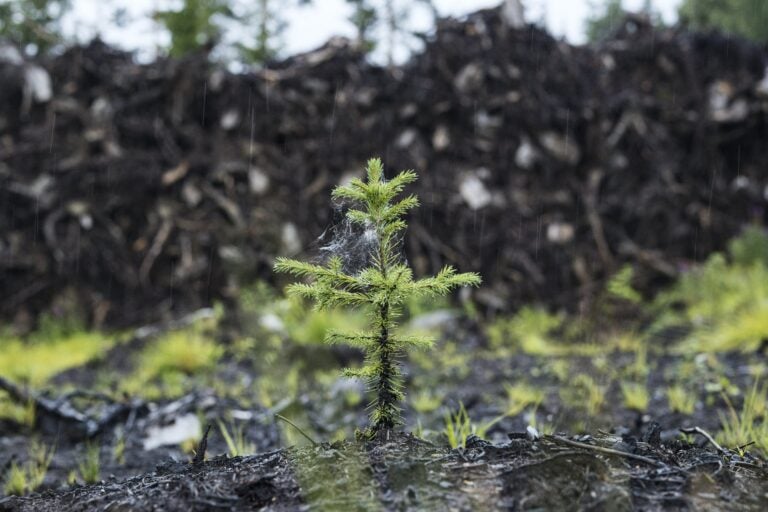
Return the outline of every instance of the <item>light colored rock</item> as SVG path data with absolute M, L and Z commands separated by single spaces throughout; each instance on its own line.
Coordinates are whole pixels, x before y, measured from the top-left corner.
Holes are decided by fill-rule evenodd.
M 33 65 L 27 65 L 24 70 L 25 82 L 25 92 L 30 98 L 36 102 L 43 103 L 49 101 L 52 97 L 53 93 L 52 88 L 52 83 L 49 75 L 46 70 L 39 66 Z
M 14 45 L 3 42 L 0 45 L 0 62 L 8 63 L 10 64 L 19 65 L 23 64 L 23 58 L 20 51 Z
M 200 202 L 202 198 L 202 192 L 193 184 L 189 180 L 183 183 L 181 194 L 183 199 L 188 206 L 192 207 L 197 206 Z
M 709 118 L 718 123 L 737 122 L 746 118 L 749 112 L 748 104 L 744 98 L 733 99 L 735 92 L 733 85 L 727 81 L 721 80 L 711 85 L 708 91 L 708 96 Z
M 538 158 L 538 153 L 537 151 L 528 139 L 524 139 L 517 149 L 515 155 L 515 162 L 518 167 L 525 169 L 530 169 Z
M 501 11 L 502 20 L 503 20 L 506 26 L 516 29 L 520 29 L 525 27 L 525 21 L 523 3 L 519 0 L 504 0 Z
M 344 186 L 349 184 L 352 180 L 356 178 L 360 178 L 360 171 L 352 170 L 348 170 L 341 175 L 338 182 L 338 186 Z
M 450 144 L 450 134 L 448 128 L 444 125 L 439 125 L 433 134 L 432 141 L 433 148 L 437 151 L 441 151 L 447 148 Z
M 482 83 L 482 68 L 479 64 L 472 62 L 463 67 L 456 76 L 454 80 L 454 85 L 460 92 L 467 93 L 478 88 Z
M 414 142 L 418 136 L 418 132 L 413 128 L 409 128 L 400 133 L 395 143 L 398 148 L 405 149 L 411 146 Z
M 262 195 L 269 189 L 270 181 L 266 173 L 258 167 L 252 167 L 248 173 L 249 187 L 251 192 L 258 195 Z
M 413 103 L 407 103 L 401 108 L 399 113 L 400 117 L 404 119 L 412 117 L 418 112 L 418 106 Z
M 245 261 L 245 257 L 242 251 L 238 247 L 231 245 L 224 245 L 219 247 L 218 251 L 219 257 L 226 262 L 233 264 L 241 264 Z
M 111 104 L 106 96 L 100 96 L 91 103 L 90 112 L 94 119 L 100 122 L 109 122 L 113 114 L 113 109 Z
M 540 136 L 539 141 L 544 148 L 557 159 L 572 165 L 577 164 L 581 157 L 580 150 L 576 144 L 566 136 L 553 132 L 545 132 Z
M 408 323 L 408 327 L 417 330 L 434 330 L 445 326 L 455 320 L 458 315 L 453 311 L 445 309 L 442 309 L 419 315 L 411 319 Z
M 560 244 L 564 244 L 571 241 L 574 236 L 574 228 L 572 224 L 561 222 L 553 222 L 547 226 L 547 239 L 551 242 Z
M 208 82 L 208 88 L 213 92 L 217 92 L 221 90 L 224 84 L 227 75 L 225 71 L 221 69 L 215 69 L 210 75 Z
M 202 429 L 200 421 L 195 414 L 186 414 L 176 418 L 174 422 L 169 425 L 161 426 L 153 426 L 148 429 L 147 436 L 143 441 L 144 450 L 149 451 L 163 446 L 176 445 L 180 444 L 191 439 L 199 439 L 202 434 Z
M 486 134 L 490 134 L 501 126 L 503 122 L 501 116 L 490 115 L 486 110 L 478 110 L 474 117 L 474 123 L 477 130 Z
M 267 330 L 272 332 L 281 333 L 285 331 L 285 327 L 284 323 L 280 317 L 274 313 L 270 312 L 263 315 L 259 318 L 259 325 L 263 328 Z
M 290 222 L 286 222 L 282 228 L 281 239 L 284 253 L 292 255 L 292 254 L 296 254 L 301 251 L 302 246 L 298 231 L 295 225 Z
M 459 192 L 461 196 L 470 208 L 474 210 L 480 209 L 490 204 L 492 200 L 492 196 L 479 176 L 479 171 L 465 175 L 459 186 Z
M 765 70 L 764 75 L 761 81 L 756 84 L 755 91 L 758 96 L 768 99 L 768 66 Z
M 240 121 L 240 113 L 234 109 L 230 109 L 221 116 L 220 123 L 221 128 L 228 131 L 233 129 L 239 125 Z
M 743 175 L 741 175 L 736 177 L 731 184 L 731 188 L 735 191 L 744 190 L 748 190 L 750 187 L 750 182 L 749 178 Z
M 608 53 L 601 55 L 600 60 L 603 67 L 607 70 L 612 70 L 616 67 L 616 63 L 614 57 Z

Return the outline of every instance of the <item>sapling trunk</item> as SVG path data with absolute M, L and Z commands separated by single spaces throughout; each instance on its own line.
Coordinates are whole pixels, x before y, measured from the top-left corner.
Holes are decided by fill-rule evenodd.
M 377 380 L 377 394 L 375 408 L 382 411 L 377 423 L 373 426 L 375 430 L 390 429 L 394 427 L 394 422 L 392 418 L 394 414 L 393 408 L 395 400 L 393 385 L 393 366 L 392 355 L 390 349 L 389 332 L 387 326 L 389 322 L 388 305 L 386 304 L 380 308 L 381 329 L 379 343 L 379 363 L 381 370 Z
M 333 192 L 334 198 L 350 201 L 363 209 L 349 208 L 346 219 L 360 226 L 373 239 L 367 255 L 372 264 L 368 267 L 353 273 L 344 268 L 342 257 L 333 255 L 322 266 L 279 257 L 274 268 L 278 271 L 287 272 L 299 277 L 310 277 L 310 283 L 294 283 L 287 288 L 289 293 L 313 300 L 318 310 L 341 306 L 370 308 L 373 320 L 370 330 L 357 333 L 328 332 L 325 339 L 330 343 L 346 343 L 363 349 L 367 360 L 362 368 L 345 370 L 345 375 L 366 379 L 375 395 L 371 405 L 371 425 L 365 435 L 369 437 L 393 429 L 402 423 L 399 405 L 404 398 L 398 357 L 408 348 L 431 346 L 431 340 L 421 336 L 401 336 L 395 330 L 402 306 L 408 299 L 422 296 L 433 297 L 448 294 L 455 286 L 478 286 L 481 278 L 475 273 L 457 274 L 451 266 L 444 267 L 436 276 L 414 281 L 411 270 L 400 258 L 400 234 L 407 226 L 402 217 L 411 209 L 419 205 L 417 198 L 412 195 L 393 203 L 406 185 L 418 179 L 414 171 L 403 171 L 389 181 L 384 178 L 382 165 L 380 159 L 370 159 L 366 170 L 367 180 L 353 179 L 348 185 L 336 187 Z

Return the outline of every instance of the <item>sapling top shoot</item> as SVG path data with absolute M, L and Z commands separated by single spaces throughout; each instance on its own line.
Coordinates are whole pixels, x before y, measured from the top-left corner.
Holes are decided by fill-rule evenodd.
M 340 255 L 332 255 L 320 265 L 281 257 L 276 260 L 275 271 L 288 273 L 307 280 L 287 286 L 287 292 L 313 301 L 317 309 L 344 307 L 365 308 L 369 314 L 369 329 L 358 332 L 327 332 L 326 343 L 342 343 L 361 348 L 365 354 L 365 364 L 360 368 L 344 370 L 344 374 L 366 380 L 374 396 L 370 406 L 370 428 L 364 433 L 368 438 L 389 431 L 402 424 L 401 406 L 404 396 L 399 358 L 408 348 L 429 348 L 433 341 L 427 337 L 401 335 L 395 331 L 404 304 L 411 298 L 443 296 L 456 287 L 480 285 L 481 279 L 477 273 L 457 273 L 453 267 L 445 266 L 436 276 L 414 280 L 412 271 L 402 257 L 402 233 L 407 226 L 404 216 L 420 204 L 415 194 L 398 198 L 406 186 L 418 179 L 415 171 L 403 171 L 390 180 L 385 180 L 381 159 L 368 160 L 365 180 L 355 178 L 345 185 L 336 187 L 332 193 L 332 198 L 350 203 L 346 216 L 349 222 L 361 228 L 361 235 L 372 239 L 365 242 L 367 266 L 351 272 Z

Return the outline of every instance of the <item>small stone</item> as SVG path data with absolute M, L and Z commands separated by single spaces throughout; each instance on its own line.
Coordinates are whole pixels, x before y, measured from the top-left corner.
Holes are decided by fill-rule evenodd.
M 249 187 L 251 192 L 258 195 L 264 194 L 268 190 L 270 182 L 269 178 L 266 173 L 259 168 L 253 167 L 248 171 Z
M 502 6 L 501 13 L 502 19 L 508 28 L 519 29 L 525 27 L 524 9 L 521 0 L 505 0 Z
M 232 109 L 225 112 L 222 116 L 220 120 L 220 125 L 222 129 L 227 130 L 231 130 L 235 128 L 239 124 L 240 120 L 240 113 L 236 110 Z
M 755 86 L 755 91 L 757 95 L 763 98 L 768 99 L 768 66 L 765 71 L 764 75 L 761 81 Z
M 53 90 L 50 76 L 46 70 L 39 66 L 33 65 L 29 65 L 25 67 L 24 73 L 26 88 L 34 101 L 40 103 L 48 102 L 53 97 Z
M 281 239 L 284 253 L 289 254 L 295 254 L 300 252 L 302 246 L 298 231 L 295 225 L 290 222 L 288 222 L 283 225 Z
M 547 226 L 547 239 L 551 242 L 560 244 L 564 244 L 571 241 L 574 236 L 574 228 L 572 224 L 561 222 L 553 222 Z
M 740 121 L 746 118 L 749 112 L 747 102 L 743 98 L 733 99 L 735 92 L 734 86 L 729 82 L 722 80 L 711 85 L 709 89 L 709 116 L 713 121 L 723 123 Z
M 242 252 L 238 247 L 231 245 L 225 245 L 218 248 L 218 253 L 222 260 L 234 264 L 240 264 L 244 262 L 245 258 Z
M 732 189 L 736 191 L 743 190 L 748 190 L 750 186 L 750 181 L 748 177 L 741 175 L 734 179 L 732 183 Z
M 538 153 L 531 143 L 525 138 L 517 149 L 515 155 L 515 162 L 517 166 L 523 169 L 530 169 L 535 162 L 538 156 Z
M 273 332 L 282 332 L 286 329 L 284 323 L 281 318 L 277 315 L 273 313 L 266 313 L 259 318 L 259 325 L 266 330 Z
M 166 426 L 152 426 L 147 431 L 147 436 L 143 442 L 143 448 L 147 451 L 163 446 L 180 444 L 190 439 L 197 439 L 201 436 L 202 430 L 201 423 L 197 415 L 191 413 L 175 418 L 174 422 Z
M 182 186 L 181 194 L 183 199 L 188 206 L 192 207 L 197 206 L 200 202 L 202 198 L 202 192 L 195 185 L 188 181 Z
M 475 174 L 469 174 L 463 178 L 459 186 L 459 190 L 460 194 L 464 200 L 472 210 L 478 210 L 490 204 L 492 200 L 492 196 L 485 186 L 481 179 Z
M 551 154 L 556 158 L 571 165 L 577 164 L 581 157 L 580 150 L 576 144 L 566 136 L 553 132 L 546 132 L 540 136 L 539 140 L 542 146 Z
M 418 132 L 412 128 L 410 128 L 405 130 L 400 134 L 395 143 L 397 147 L 403 149 L 407 148 L 411 146 L 418 136 Z
M 441 151 L 445 149 L 449 146 L 450 142 L 450 134 L 448 128 L 444 125 L 439 125 L 435 131 L 432 138 L 432 145 L 436 151 Z
M 460 70 L 454 80 L 454 86 L 463 93 L 467 93 L 479 87 L 482 83 L 482 69 L 480 65 L 476 63 L 469 63 Z

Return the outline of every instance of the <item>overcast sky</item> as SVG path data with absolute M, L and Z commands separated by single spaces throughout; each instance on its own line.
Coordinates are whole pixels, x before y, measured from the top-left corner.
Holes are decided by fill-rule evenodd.
M 66 21 L 65 31 L 78 37 L 82 41 L 87 41 L 98 33 L 108 42 L 126 49 L 137 49 L 146 55 L 152 54 L 155 47 L 167 45 L 168 35 L 148 18 L 152 11 L 179 5 L 179 0 L 73 0 L 74 12 Z M 320 45 L 333 35 L 353 35 L 355 30 L 347 20 L 351 11 L 349 4 L 343 0 L 314 0 L 311 7 L 291 8 L 286 14 L 288 25 L 285 35 L 285 50 L 287 54 L 309 50 Z M 526 16 L 529 21 L 540 21 L 544 19 L 549 31 L 574 43 L 584 42 L 584 19 L 590 11 L 590 4 L 598 0 L 525 0 Z M 497 5 L 502 0 L 433 0 L 441 15 L 460 16 L 476 10 Z M 133 21 L 125 29 L 105 28 L 110 24 L 103 22 L 109 19 L 116 8 L 124 8 Z M 653 4 L 667 22 L 674 22 L 676 9 L 681 0 L 654 0 Z M 412 17 L 411 26 L 418 29 L 428 28 L 429 19 L 426 13 L 415 11 Z M 624 0 L 624 7 L 630 10 L 639 9 L 644 0 Z

